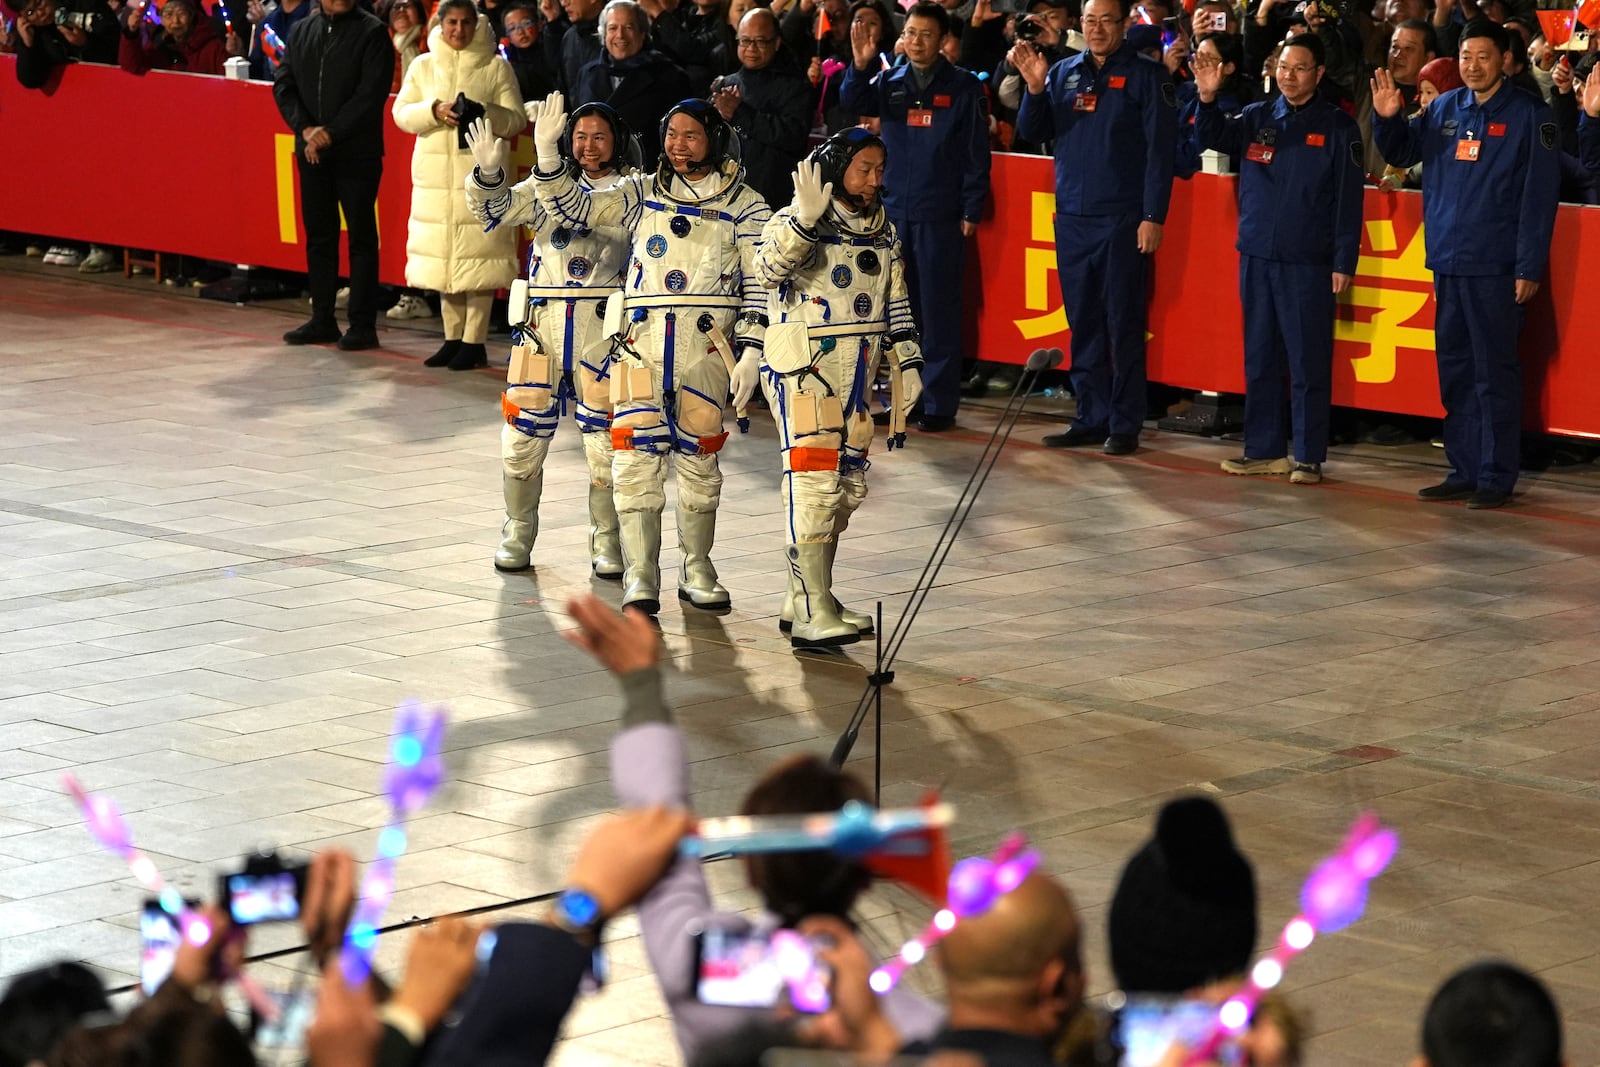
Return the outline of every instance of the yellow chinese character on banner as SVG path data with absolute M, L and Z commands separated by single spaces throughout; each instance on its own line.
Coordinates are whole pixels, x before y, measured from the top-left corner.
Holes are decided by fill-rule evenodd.
M 1403 249 L 1399 247 L 1392 220 L 1369 220 L 1366 224 L 1371 253 L 1360 256 L 1357 275 L 1389 282 L 1424 283 L 1429 289 L 1392 286 L 1352 285 L 1343 299 L 1353 307 L 1373 311 L 1361 321 L 1336 318 L 1335 339 L 1360 345 L 1366 353 L 1350 360 L 1358 384 L 1384 384 L 1395 380 L 1399 349 L 1434 350 L 1434 335 L 1430 324 L 1423 326 L 1406 325 L 1425 308 L 1431 291 L 1432 274 L 1426 267 L 1424 233 L 1420 224 Z
M 1069 327 L 1064 307 L 1059 305 L 1059 293 L 1051 278 L 1056 268 L 1054 241 L 1054 192 L 1033 191 L 1031 195 L 1030 241 L 1049 246 L 1042 248 L 1029 246 L 1024 249 L 1025 276 L 1024 285 L 1024 306 L 1030 310 L 1046 312 L 1042 315 L 1013 321 L 1024 340 L 1032 340 L 1065 332 Z

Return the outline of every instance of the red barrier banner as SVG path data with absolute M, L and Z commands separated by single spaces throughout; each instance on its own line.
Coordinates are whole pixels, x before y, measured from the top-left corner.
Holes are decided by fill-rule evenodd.
M 294 141 L 274 103 L 270 84 L 172 72 L 152 72 L 139 78 L 112 66 L 68 66 L 46 91 L 28 90 L 17 85 L 12 56 L 0 56 L 0 225 L 0 229 L 188 255 L 230 263 L 305 271 L 304 237 L 300 225 Z M 386 121 L 384 171 L 377 204 L 382 281 L 403 285 L 413 139 Z M 533 160 L 531 137 L 513 141 L 512 159 L 526 172 Z
M 0 58 L 0 229 L 193 255 L 225 262 L 304 270 L 294 146 L 265 84 L 158 71 L 139 78 L 112 67 L 72 66 L 45 92 L 20 88 L 9 55 Z M 1432 346 L 1433 298 L 1425 262 L 1420 194 L 1368 191 L 1359 275 L 1339 306 L 1333 403 L 1374 410 L 1440 416 Z M 1199 174 L 1175 184 L 1172 207 L 1153 273 L 1149 355 L 1150 378 L 1181 387 L 1242 393 L 1242 319 L 1237 277 L 1235 180 Z M 998 154 L 993 162 L 993 214 L 979 227 L 969 279 L 969 348 L 989 359 L 1016 362 L 1036 347 L 1068 347 L 1070 334 L 1054 274 L 1052 164 L 1047 158 Z M 1600 378 L 1590 363 L 1600 357 L 1600 332 L 1585 323 L 1577 296 L 1580 277 L 1600 275 L 1600 210 L 1563 205 L 1557 219 L 1549 276 L 1530 306 L 1522 343 L 1529 427 L 1600 437 Z M 389 123 L 378 207 L 381 278 L 403 285 L 412 138 Z M 513 157 L 521 174 L 533 163 L 531 137 L 513 142 Z

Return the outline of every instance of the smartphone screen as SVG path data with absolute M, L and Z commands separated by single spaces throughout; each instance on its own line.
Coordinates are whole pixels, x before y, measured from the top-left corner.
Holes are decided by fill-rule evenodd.
M 233 924 L 246 925 L 264 922 L 290 921 L 299 918 L 299 895 L 303 868 L 261 874 L 241 873 L 223 876 L 224 895 Z
M 140 923 L 142 946 L 139 972 L 141 988 L 146 996 L 152 996 L 171 973 L 182 936 L 178 921 L 166 913 L 155 900 L 147 900 L 141 912 Z
M 794 1008 L 803 1012 L 822 1012 L 829 1008 L 827 969 L 813 960 L 785 966 L 782 954 L 796 952 L 796 943 L 804 945 L 803 939 L 789 931 L 778 931 L 773 937 L 763 933 L 742 933 L 713 928 L 697 934 L 697 998 L 703 1003 L 728 1007 L 772 1008 L 787 998 Z M 785 971 L 793 973 L 803 968 L 809 971 L 804 980 L 792 983 L 785 979 Z M 782 943 L 774 944 L 774 936 L 784 937 Z
M 1216 1022 L 1220 1006 L 1200 1001 L 1166 997 L 1130 997 L 1118 1014 L 1118 1045 L 1122 1050 L 1121 1067 L 1154 1067 L 1175 1041 L 1191 1047 L 1205 1041 Z M 1240 1063 L 1238 1046 L 1229 1043 L 1219 1053 L 1216 1061 L 1227 1066 Z

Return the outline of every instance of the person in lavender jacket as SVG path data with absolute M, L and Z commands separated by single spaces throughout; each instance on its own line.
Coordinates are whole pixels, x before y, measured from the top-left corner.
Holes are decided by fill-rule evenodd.
M 680 856 L 636 907 L 644 943 L 667 1004 L 684 1058 L 691 1067 L 715 1059 L 718 1049 L 798 1043 L 805 1038 L 776 1011 L 706 1005 L 695 999 L 695 930 L 714 927 L 739 932 L 758 927 L 792 926 L 808 915 L 833 915 L 846 921 L 855 899 L 871 880 L 866 870 L 823 853 L 795 853 L 747 859 L 746 871 L 767 909 L 756 917 L 716 911 L 698 859 Z M 621 727 L 611 746 L 611 780 L 622 807 L 689 806 L 690 794 L 686 737 L 674 723 L 663 693 L 659 635 L 647 616 L 634 610 L 621 615 L 593 595 L 569 601 L 568 611 L 579 627 L 567 635 L 618 676 L 625 698 Z M 864 786 L 852 776 L 832 769 L 816 756 L 802 756 L 776 765 L 752 789 L 741 808 L 743 814 L 800 813 L 838 808 L 848 799 L 869 799 Z M 884 1000 L 885 1014 L 907 1041 L 934 1036 L 943 1022 L 943 1008 L 898 985 Z

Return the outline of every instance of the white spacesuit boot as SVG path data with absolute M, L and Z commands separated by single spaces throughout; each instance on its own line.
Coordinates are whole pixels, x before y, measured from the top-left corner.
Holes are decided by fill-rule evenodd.
M 791 646 L 799 648 L 833 647 L 854 643 L 860 639 L 859 629 L 839 616 L 831 590 L 830 555 L 827 542 L 810 542 L 788 545 L 787 552 L 790 571 L 794 617 L 790 634 Z
M 502 527 L 502 540 L 493 560 L 496 570 L 511 572 L 526 570 L 531 566 L 531 549 L 538 532 L 538 508 L 541 495 L 543 478 L 542 473 L 526 480 L 503 474 L 503 487 L 507 518 Z

